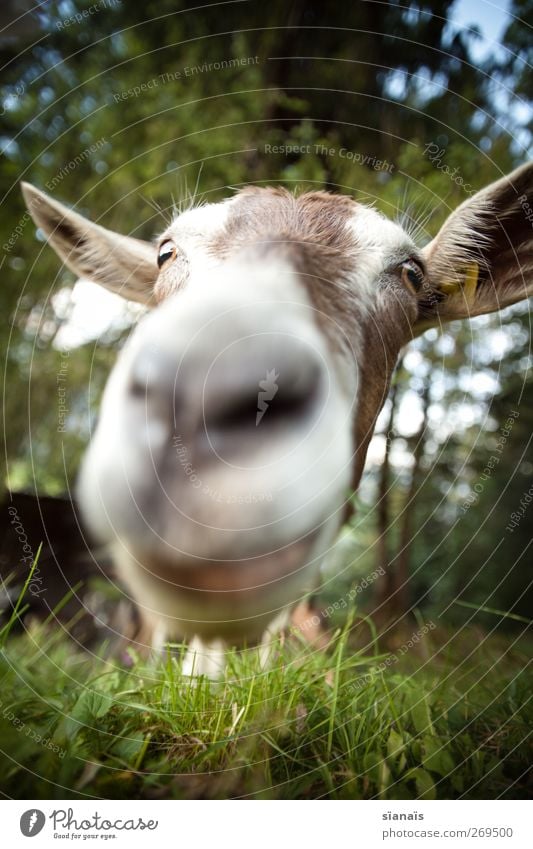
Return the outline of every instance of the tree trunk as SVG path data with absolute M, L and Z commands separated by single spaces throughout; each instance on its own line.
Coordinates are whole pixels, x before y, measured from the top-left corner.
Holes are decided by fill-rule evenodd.
M 385 436 L 386 440 L 384 456 L 379 475 L 377 514 L 377 525 L 378 533 L 377 554 L 378 566 L 387 571 L 389 563 L 388 534 L 389 534 L 390 507 L 389 503 L 390 499 L 389 489 L 390 485 L 390 450 L 394 435 L 394 427 L 398 395 L 398 384 L 397 375 L 401 364 L 399 364 L 396 375 L 390 394 L 391 407 L 385 430 Z
M 425 381 L 422 397 L 422 418 L 420 426 L 413 438 L 413 465 L 410 479 L 404 502 L 399 533 L 399 539 L 395 555 L 388 566 L 378 599 L 381 607 L 379 619 L 394 625 L 406 616 L 410 607 L 409 585 L 413 532 L 416 527 L 416 507 L 420 478 L 420 468 L 425 449 L 427 429 L 427 417 L 430 398 L 428 376 Z

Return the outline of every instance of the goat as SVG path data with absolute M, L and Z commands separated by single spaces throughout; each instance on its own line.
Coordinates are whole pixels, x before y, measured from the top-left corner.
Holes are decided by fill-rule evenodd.
M 179 213 L 155 244 L 105 230 L 24 182 L 22 189 L 29 211 L 55 251 L 76 274 L 153 309 L 143 316 L 119 355 L 104 392 L 99 422 L 82 464 L 77 491 L 86 524 L 111 548 L 118 571 L 153 631 L 155 644 L 180 637 L 190 641 L 183 671 L 216 675 L 228 646 L 263 644 L 287 622 L 288 613 L 305 594 L 316 589 L 321 561 L 346 517 L 346 506 L 361 477 L 367 450 L 401 348 L 430 326 L 499 310 L 532 294 L 532 203 L 533 163 L 527 164 L 467 199 L 448 218 L 435 238 L 421 250 L 401 226 L 350 197 L 314 191 L 297 196 L 280 187 L 247 187 L 229 199 Z

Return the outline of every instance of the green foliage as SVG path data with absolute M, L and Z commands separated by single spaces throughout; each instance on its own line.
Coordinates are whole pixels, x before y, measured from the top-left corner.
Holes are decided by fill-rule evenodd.
M 161 230 L 175 203 L 196 193 L 204 200 L 218 200 L 245 183 L 279 182 L 293 188 L 330 188 L 373 202 L 389 216 L 402 216 L 422 243 L 434 233 L 450 211 L 467 197 L 464 183 L 476 190 L 523 160 L 529 136 L 511 95 L 502 100 L 501 84 L 524 99 L 531 88 L 526 27 L 511 19 L 501 50 L 482 62 L 470 60 L 476 32 L 455 29 L 452 2 L 363 3 L 327 8 L 316 0 L 303 4 L 247 4 L 245 21 L 242 4 L 220 4 L 201 14 L 169 0 L 114 4 L 82 24 L 71 18 L 90 4 L 66 0 L 44 4 L 16 40 L 0 43 L 3 71 L 0 93 L 3 103 L 0 242 L 2 247 L 1 342 L 6 387 L 4 397 L 6 485 L 54 494 L 71 488 L 115 351 L 129 330 L 127 321 L 69 352 L 66 383 L 69 411 L 64 432 L 58 430 L 58 377 L 64 357 L 57 343 L 68 316 L 73 277 L 35 236 L 18 190 L 19 179 L 29 179 L 109 227 L 148 239 Z M 527 518 L 511 533 L 504 530 L 531 474 L 526 456 L 531 386 L 522 386 L 530 336 L 526 310 L 518 307 L 500 316 L 426 335 L 417 345 L 418 359 L 405 366 L 400 402 L 420 393 L 425 381 L 432 381 L 432 403 L 421 488 L 412 510 L 416 533 L 413 539 L 411 597 L 417 607 L 438 607 L 444 597 L 502 609 L 524 612 L 531 597 L 524 594 Z M 362 500 L 368 528 L 357 522 L 354 547 L 339 579 L 347 584 L 376 567 L 372 470 Z M 482 473 L 490 446 L 509 405 L 520 403 L 520 415 L 501 462 L 471 510 L 460 509 Z M 393 438 L 404 459 L 395 464 L 391 495 L 395 518 L 389 533 L 394 548 L 409 481 L 405 458 L 414 448 L 412 431 L 401 429 Z M 306 145 L 308 153 L 268 153 L 267 145 Z M 507 339 L 502 363 L 489 343 L 499 332 Z M 492 378 L 496 401 L 476 390 L 476 382 Z M 513 13 L 525 20 L 532 0 L 514 0 Z M 432 162 L 424 151 L 429 143 L 443 149 L 442 163 Z M 440 425 L 445 412 L 458 411 L 452 431 Z M 229 59 L 246 62 L 205 69 Z M 493 430 L 480 440 L 480 431 L 493 421 Z M 488 559 L 490 565 L 478 575 L 479 563 Z M 507 556 L 516 564 L 508 575 Z

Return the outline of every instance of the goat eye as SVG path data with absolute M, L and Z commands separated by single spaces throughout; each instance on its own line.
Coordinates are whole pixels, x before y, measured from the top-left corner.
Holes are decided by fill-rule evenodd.
M 176 256 L 176 247 L 174 243 L 171 239 L 167 239 L 160 245 L 158 253 L 157 262 L 159 268 L 163 267 L 163 264 L 172 259 Z
M 410 289 L 415 294 L 419 292 L 422 286 L 424 279 L 424 272 L 420 265 L 415 260 L 409 260 L 402 263 L 401 270 L 401 278 L 403 285 Z

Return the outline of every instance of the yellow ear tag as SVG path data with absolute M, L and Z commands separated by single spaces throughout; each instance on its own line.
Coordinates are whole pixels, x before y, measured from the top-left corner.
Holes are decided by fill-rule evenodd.
M 463 288 L 466 301 L 469 306 L 472 306 L 475 300 L 479 274 L 479 265 L 476 263 L 471 263 L 466 268 L 464 284 Z
M 466 266 L 464 279 L 462 283 L 456 282 L 445 282 L 440 284 L 439 289 L 446 294 L 451 295 L 456 295 L 462 291 L 464 297 L 469 307 L 474 303 L 478 281 L 479 273 L 479 265 L 474 262 Z

